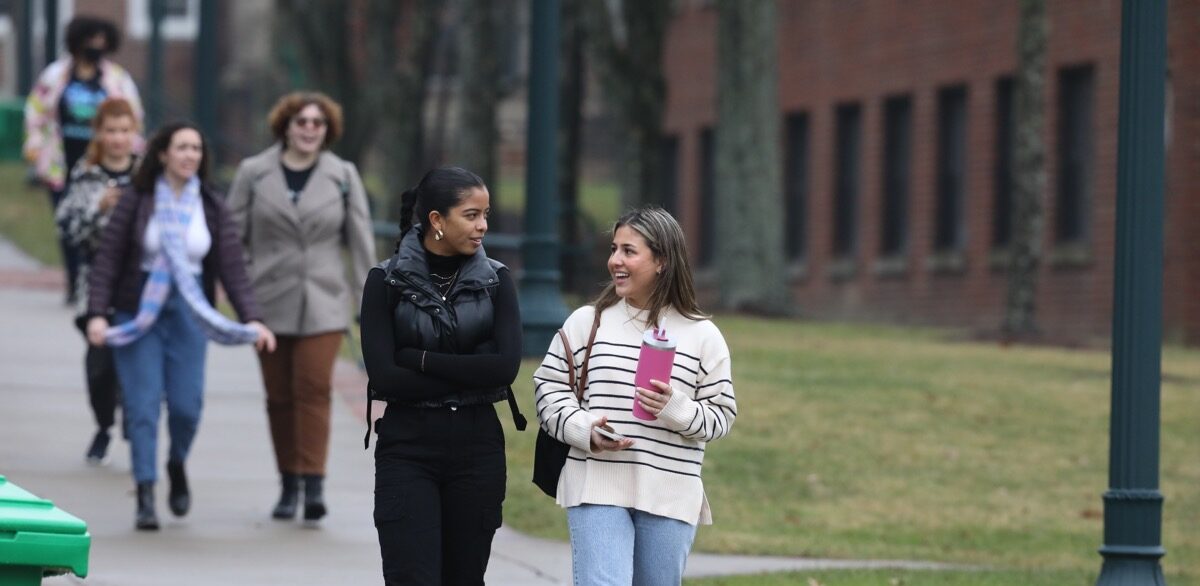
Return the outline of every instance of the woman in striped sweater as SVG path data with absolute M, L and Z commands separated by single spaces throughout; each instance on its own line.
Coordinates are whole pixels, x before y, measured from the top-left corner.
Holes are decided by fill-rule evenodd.
M 658 208 L 644 208 L 626 214 L 615 223 L 608 267 L 612 279 L 594 303 L 577 309 L 562 326 L 577 366 L 588 351 L 587 388 L 580 402 L 568 384 L 567 363 L 561 338 L 556 336 L 534 377 L 536 405 L 541 425 L 552 436 L 572 447 L 557 486 L 556 502 L 567 510 L 576 585 L 679 585 L 697 525 L 712 522 L 700 475 L 707 442 L 726 436 L 737 414 L 728 348 L 719 330 L 698 307 L 683 232 L 673 216 Z M 635 388 L 633 381 L 644 331 L 658 323 L 678 342 L 670 381 L 653 381 L 654 389 Z M 657 419 L 645 422 L 631 415 L 634 400 Z M 613 429 L 624 439 L 612 440 L 597 432 L 598 426 Z M 596 333 L 590 349 L 587 344 L 595 321 Z

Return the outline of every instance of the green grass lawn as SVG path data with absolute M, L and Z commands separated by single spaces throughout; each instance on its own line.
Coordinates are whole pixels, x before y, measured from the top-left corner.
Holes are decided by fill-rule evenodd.
M 1107 487 L 1109 384 L 1109 353 L 975 343 L 941 331 L 875 326 L 823 324 L 722 316 L 716 318 L 732 349 L 740 415 L 731 436 L 708 447 L 704 475 L 716 525 L 699 529 L 697 551 L 849 558 L 911 559 L 954 562 L 1045 575 L 1045 583 L 1083 583 L 1099 569 L 1103 525 L 1101 494 Z M 1171 585 L 1200 580 L 1200 429 L 1200 351 L 1169 348 L 1164 353 L 1162 456 L 1165 568 Z M 509 431 L 509 492 L 504 519 L 517 528 L 541 536 L 565 538 L 564 514 L 529 483 L 535 433 Z M 919 571 L 905 584 L 1044 583 L 1001 572 L 980 583 L 978 574 L 964 574 L 959 582 L 939 582 Z M 834 574 L 816 578 L 828 584 L 887 584 L 885 573 Z M 516 390 L 528 415 L 533 413 L 530 376 L 537 363 L 525 362 Z M 729 584 L 803 583 L 744 581 Z
M 617 219 L 620 213 L 620 195 L 618 187 L 615 183 L 580 182 L 579 191 L 579 204 L 582 211 L 595 224 L 604 228 L 610 228 L 612 222 Z M 498 189 L 498 206 L 507 213 L 522 214 L 524 209 L 525 193 L 524 177 L 507 176 L 500 179 Z
M 15 162 L 0 163 L 0 233 L 32 257 L 45 264 L 56 266 L 61 264 L 51 206 L 47 190 L 43 187 L 26 185 L 24 164 Z
M 885 570 L 871 571 L 837 571 L 799 572 L 689 580 L 684 581 L 689 586 L 1094 586 L 1098 573 L 1098 568 L 1091 572 L 1049 571 L 949 571 L 927 572 Z

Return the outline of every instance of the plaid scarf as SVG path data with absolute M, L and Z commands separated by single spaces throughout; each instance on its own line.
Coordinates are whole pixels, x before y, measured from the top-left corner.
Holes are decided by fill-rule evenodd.
M 199 180 L 194 177 L 185 184 L 181 195 L 177 200 L 164 178 L 160 176 L 156 183 L 154 218 L 161 236 L 161 249 L 154 259 L 151 270 L 143 290 L 137 314 L 133 320 L 109 328 L 105 334 L 107 344 L 114 347 L 127 345 L 138 339 L 152 327 L 169 295 L 172 282 L 177 286 L 188 307 L 207 338 L 225 345 L 252 343 L 257 339 L 257 330 L 250 326 L 229 320 L 210 305 L 199 283 L 188 267 L 185 249 L 186 234 L 195 206 L 200 205 Z

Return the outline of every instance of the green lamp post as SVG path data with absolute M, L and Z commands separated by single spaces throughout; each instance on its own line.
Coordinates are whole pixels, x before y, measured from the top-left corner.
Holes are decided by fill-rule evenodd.
M 18 71 L 18 96 L 26 96 L 33 87 L 34 72 L 33 47 L 32 32 L 34 27 L 33 0 L 24 0 L 21 5 L 20 14 L 20 26 L 17 37 Z
M 1159 462 L 1162 305 L 1164 182 L 1164 108 L 1166 44 L 1166 0 L 1123 0 L 1120 76 L 1115 276 L 1113 330 L 1109 489 L 1104 495 L 1104 544 L 1099 550 L 1104 559 L 1097 586 L 1136 585 L 1166 585 L 1159 560 L 1165 553 L 1161 539 L 1163 497 L 1159 490 Z
M 43 40 L 43 57 L 45 65 L 48 65 L 55 61 L 59 51 L 58 28 L 59 18 L 58 2 L 54 0 L 45 0 L 43 4 L 43 15 L 45 23 L 45 32 Z
M 220 160 L 219 153 L 222 146 L 218 123 L 219 87 L 217 38 L 218 14 L 218 3 L 213 1 L 199 2 L 199 23 L 197 39 L 194 49 L 195 74 L 193 110 L 196 122 L 206 137 L 210 153 L 216 160 Z
M 544 353 L 554 333 L 569 314 L 560 292 L 561 277 L 559 269 L 560 245 L 558 235 L 559 205 L 557 192 L 558 58 L 560 5 L 557 0 L 532 0 L 531 13 L 530 75 L 528 91 L 528 118 L 526 186 L 525 235 L 522 244 L 523 272 L 520 289 L 520 298 L 523 323 L 523 353 L 528 356 Z
M 150 25 L 150 32 L 147 49 L 148 69 L 147 81 L 146 120 L 145 127 L 149 133 L 163 122 L 164 88 L 162 24 L 165 14 L 164 0 L 150 0 L 148 6 Z

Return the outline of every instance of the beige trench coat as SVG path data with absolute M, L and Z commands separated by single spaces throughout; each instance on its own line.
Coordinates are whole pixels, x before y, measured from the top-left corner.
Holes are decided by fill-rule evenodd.
M 280 160 L 281 147 L 277 144 L 241 162 L 230 188 L 227 203 L 241 232 L 254 294 L 265 315 L 265 323 L 274 333 L 285 335 L 310 335 L 346 329 L 352 309 L 356 311 L 368 271 L 377 262 L 368 205 L 362 181 L 354 164 L 326 151 L 321 154 L 296 204 L 290 200 Z M 349 249 L 350 267 L 345 267 L 343 249 Z

